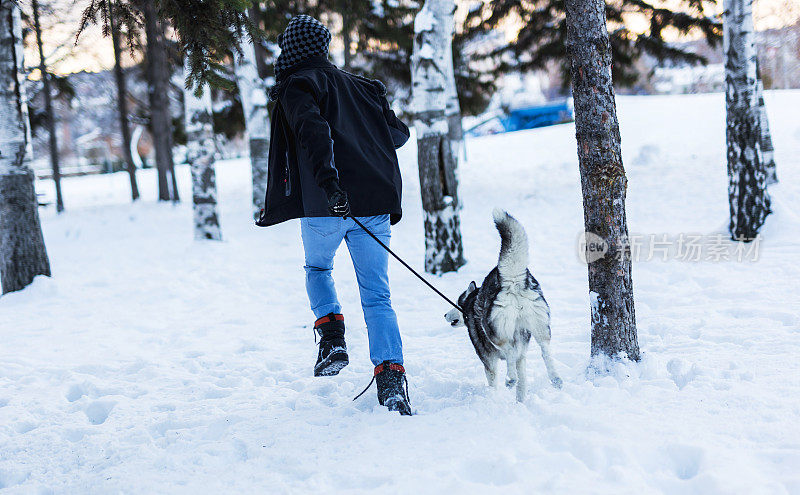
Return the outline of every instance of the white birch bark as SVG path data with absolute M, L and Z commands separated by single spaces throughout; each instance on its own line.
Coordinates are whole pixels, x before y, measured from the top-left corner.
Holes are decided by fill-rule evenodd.
M 0 103 L 0 150 L 0 174 L 4 175 L 17 174 L 27 175 L 30 169 L 24 164 L 29 138 L 27 108 L 24 97 L 24 88 L 19 70 L 21 63 L 22 52 L 17 49 L 17 37 L 19 29 L 19 10 L 15 3 L 4 0 L 0 4 L 0 78 L 0 91 L 2 91 Z
M 776 164 L 774 158 L 774 147 L 772 142 L 767 111 L 764 98 L 764 87 L 760 74 L 758 74 L 757 89 L 757 98 L 759 107 L 760 129 L 760 142 L 765 170 L 767 175 L 767 184 L 774 184 L 778 182 L 776 168 Z
M 206 89 L 201 97 L 197 97 L 191 89 L 184 89 L 185 123 L 187 138 L 187 159 L 190 165 L 192 178 L 193 212 L 195 228 L 195 240 L 221 240 L 221 231 L 217 211 L 216 184 L 214 164 L 215 160 L 214 156 L 216 148 L 213 127 L 213 119 L 210 90 Z
M 268 101 L 267 82 L 258 75 L 255 50 L 252 41 L 244 40 L 241 47 L 242 53 L 236 53 L 234 67 L 241 97 L 249 143 L 252 184 L 252 201 L 254 218 L 258 218 L 260 211 L 264 206 L 268 168 L 269 136 L 269 116 L 267 108 Z
M 415 34 L 412 58 L 412 90 L 416 132 L 418 141 L 418 163 L 423 207 L 425 215 L 425 237 L 426 243 L 425 268 L 427 272 L 436 274 L 456 270 L 465 263 L 461 238 L 456 172 L 456 162 L 450 140 L 447 111 L 448 46 L 452 43 L 454 0 L 427 0 L 415 19 Z
M 17 3 L 9 0 L 0 0 L 0 284 L 4 293 L 23 289 L 38 275 L 50 275 L 50 268 L 42 234 L 38 212 L 38 203 L 34 188 L 34 175 L 27 163 L 26 155 L 30 149 L 30 133 L 22 70 L 23 64 L 23 54 L 20 12 Z
M 454 17 L 451 15 L 447 17 L 449 26 L 446 29 L 451 33 L 451 38 L 449 43 L 447 43 L 447 51 L 445 55 L 446 79 L 446 113 L 448 124 L 448 129 L 453 157 L 457 166 L 462 155 L 465 156 L 464 149 L 463 130 L 461 117 L 461 113 L 456 84 L 454 70 L 452 44 L 452 33 L 454 33 Z
M 732 239 L 747 241 L 754 239 L 770 211 L 770 200 L 766 190 L 767 177 L 761 144 L 760 113 L 758 102 L 756 59 L 752 12 L 752 0 L 725 0 L 723 17 L 725 65 L 726 69 L 727 157 L 727 166 L 729 178 L 729 200 L 730 220 L 729 229 Z

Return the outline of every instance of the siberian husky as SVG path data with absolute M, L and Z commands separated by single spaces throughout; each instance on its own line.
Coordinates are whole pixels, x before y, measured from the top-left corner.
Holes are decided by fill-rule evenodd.
M 516 385 L 516 399 L 522 403 L 526 393 L 526 354 L 531 335 L 540 347 L 549 378 L 554 387 L 561 388 L 562 380 L 555 371 L 549 347 L 551 337 L 549 308 L 539 284 L 528 269 L 528 238 L 522 225 L 513 217 L 503 210 L 495 209 L 493 213 L 494 221 L 501 238 L 501 246 L 498 264 L 486 277 L 479 288 L 473 280 L 457 301 L 465 314 L 454 308 L 444 316 L 453 327 L 466 326 L 472 343 L 484 367 L 489 386 L 496 387 L 498 359 L 505 360 L 507 365 L 506 386 L 510 388 Z

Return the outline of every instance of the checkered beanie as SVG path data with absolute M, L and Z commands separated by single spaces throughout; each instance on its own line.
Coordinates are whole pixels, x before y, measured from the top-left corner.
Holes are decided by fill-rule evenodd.
M 280 82 L 285 71 L 295 65 L 309 58 L 322 55 L 327 56 L 331 37 L 330 31 L 319 21 L 308 15 L 299 15 L 292 18 L 284 31 L 277 39 L 281 50 L 274 67 L 276 81 Z

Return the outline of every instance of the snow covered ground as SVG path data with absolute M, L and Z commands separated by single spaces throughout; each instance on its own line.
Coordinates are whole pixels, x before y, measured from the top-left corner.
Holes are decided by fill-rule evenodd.
M 572 124 L 469 140 L 469 162 L 461 168 L 462 226 L 468 264 L 460 271 L 433 280 L 454 298 L 472 279 L 480 281 L 496 260 L 499 242 L 490 219 L 494 205 L 506 208 L 527 226 L 532 246 L 532 267 L 552 307 L 554 360 L 565 382 L 562 391 L 551 388 L 535 347 L 529 352 L 529 398 L 519 405 L 509 389 L 490 390 L 464 329 L 451 329 L 441 317 L 448 307 L 394 261 L 391 265 L 393 299 L 402 327 L 414 418 L 400 417 L 377 406 L 374 389 L 354 403 L 352 399 L 371 378 L 366 336 L 350 259 L 342 248 L 335 273 L 348 325 L 351 365 L 335 378 L 312 378 L 316 350 L 304 285 L 298 222 L 258 230 L 249 219 L 248 166 L 245 159 L 217 164 L 224 243 L 193 242 L 188 169 L 179 169 L 184 204 L 156 204 L 155 178 L 149 171 L 139 174 L 144 201 L 131 206 L 124 174 L 65 179 L 66 214 L 57 216 L 47 208 L 41 215 L 54 275 L 0 300 L 0 488 L 9 493 L 301 493 L 305 492 L 468 493 L 800 493 L 800 298 L 800 216 L 800 91 L 766 94 L 781 183 L 772 189 L 775 213 L 767 219 L 757 261 L 659 259 L 647 261 L 647 247 L 633 269 L 642 363 L 618 365 L 609 376 L 589 375 L 589 301 L 586 270 L 576 251 L 583 223 L 574 131 Z M 727 214 L 723 95 L 618 98 L 624 158 L 629 177 L 628 216 L 632 235 L 702 235 L 703 257 L 734 246 L 724 238 Z M 405 180 L 405 218 L 394 230 L 392 243 L 399 254 L 421 268 L 423 253 L 421 212 L 413 141 L 400 154 Z M 51 183 L 39 183 L 38 189 L 52 195 Z

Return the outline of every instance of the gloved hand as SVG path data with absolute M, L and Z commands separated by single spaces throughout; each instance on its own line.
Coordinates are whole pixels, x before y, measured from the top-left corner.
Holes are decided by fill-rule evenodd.
M 346 192 L 339 190 L 329 196 L 328 201 L 329 212 L 330 212 L 332 216 L 346 217 L 350 215 L 350 206 Z
M 347 195 L 339 186 L 337 179 L 330 179 L 322 186 L 326 193 L 328 200 L 328 206 L 330 214 L 333 216 L 345 217 L 350 215 L 350 207 Z

